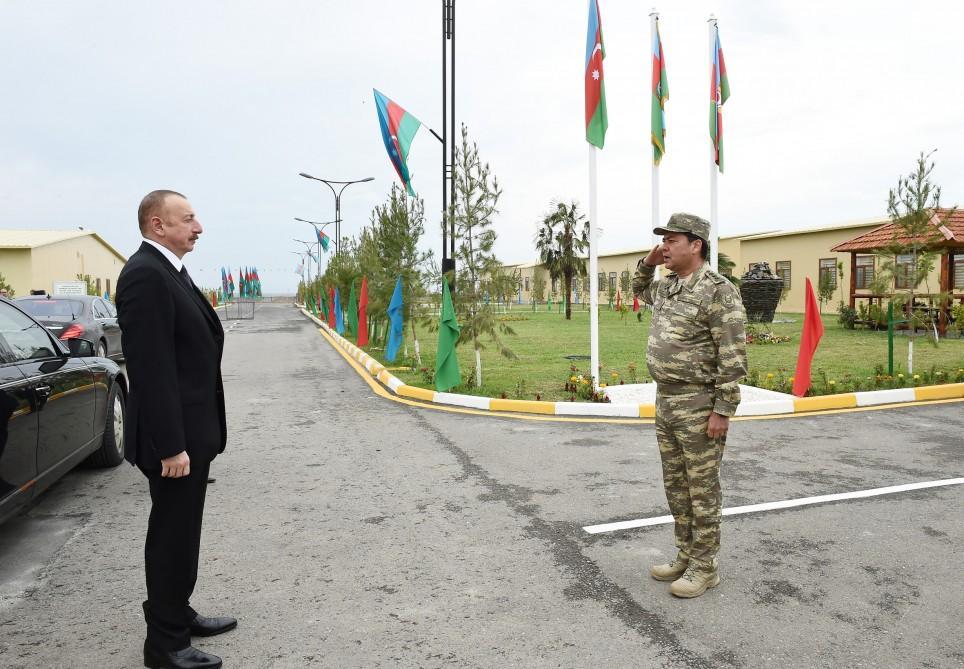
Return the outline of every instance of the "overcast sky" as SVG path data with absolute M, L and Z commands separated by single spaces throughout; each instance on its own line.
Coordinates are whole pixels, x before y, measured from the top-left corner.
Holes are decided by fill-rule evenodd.
M 154 188 L 171 188 L 188 194 L 206 230 L 187 263 L 198 283 L 214 286 L 219 266 L 257 265 L 267 293 L 294 290 L 296 237 L 310 240 L 311 228 L 291 218 L 334 219 L 334 199 L 325 186 L 296 176 L 300 170 L 340 181 L 374 176 L 375 182 L 350 186 L 343 197 L 343 234 L 357 234 L 396 178 L 381 141 L 371 89 L 377 87 L 429 126 L 441 131 L 441 0 L 266 1 L 2 0 L 0 15 L 0 228 L 85 228 L 95 230 L 126 255 L 139 245 L 135 211 L 141 196 Z M 694 1 L 658 6 L 669 80 L 667 153 L 661 168 L 663 218 L 680 209 L 709 216 L 707 16 L 717 15 L 732 94 L 724 109 L 726 172 L 718 181 L 721 235 L 825 225 L 885 214 L 887 192 L 921 152 L 937 148 L 935 180 L 943 186 L 945 204 L 964 204 L 964 96 L 959 67 L 964 4 L 950 1 Z M 457 0 L 457 113 L 504 188 L 497 224 L 499 258 L 512 263 L 534 258 L 532 239 L 541 216 L 557 198 L 588 205 L 587 145 L 584 139 L 583 78 L 587 0 Z M 601 252 L 647 245 L 650 238 L 649 5 L 629 0 L 601 0 L 609 129 L 599 161 Z M 440 145 L 423 127 L 411 147 L 410 169 L 429 216 L 426 245 L 439 249 Z

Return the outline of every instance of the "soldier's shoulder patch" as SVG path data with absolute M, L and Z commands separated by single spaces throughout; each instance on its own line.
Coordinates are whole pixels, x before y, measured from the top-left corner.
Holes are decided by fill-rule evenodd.
M 735 302 L 733 294 L 728 291 L 726 291 L 721 294 L 721 303 L 726 307 L 732 307 Z

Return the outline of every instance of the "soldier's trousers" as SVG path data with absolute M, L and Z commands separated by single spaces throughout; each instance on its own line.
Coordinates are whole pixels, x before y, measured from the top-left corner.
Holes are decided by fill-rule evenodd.
M 722 500 L 720 481 L 720 467 L 726 437 L 711 439 L 706 434 L 709 417 L 713 407 L 713 389 L 704 386 L 682 385 L 665 387 L 658 384 L 656 402 L 656 434 L 661 457 L 665 492 L 671 513 L 674 518 L 676 546 L 698 562 L 712 561 L 719 549 Z

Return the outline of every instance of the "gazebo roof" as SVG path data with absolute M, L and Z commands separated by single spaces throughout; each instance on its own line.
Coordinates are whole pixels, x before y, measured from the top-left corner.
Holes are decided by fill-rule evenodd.
M 911 238 L 900 233 L 899 225 L 892 222 L 867 232 L 834 246 L 831 250 L 835 252 L 869 252 L 881 250 L 896 242 L 904 244 L 911 242 Z M 931 223 L 939 230 L 938 241 L 934 246 L 938 248 L 964 248 L 964 211 L 958 210 L 939 209 L 932 218 Z

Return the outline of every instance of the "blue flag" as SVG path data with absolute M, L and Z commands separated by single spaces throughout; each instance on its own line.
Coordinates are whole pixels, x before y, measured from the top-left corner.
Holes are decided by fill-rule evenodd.
M 387 312 L 390 322 L 389 339 L 386 348 L 385 359 L 390 362 L 394 362 L 403 340 L 403 288 L 401 275 L 399 276 Z
M 344 334 L 345 330 L 344 318 L 343 311 L 341 306 L 339 290 L 338 287 L 335 287 L 334 298 L 334 303 L 336 315 L 336 330 L 338 334 Z

